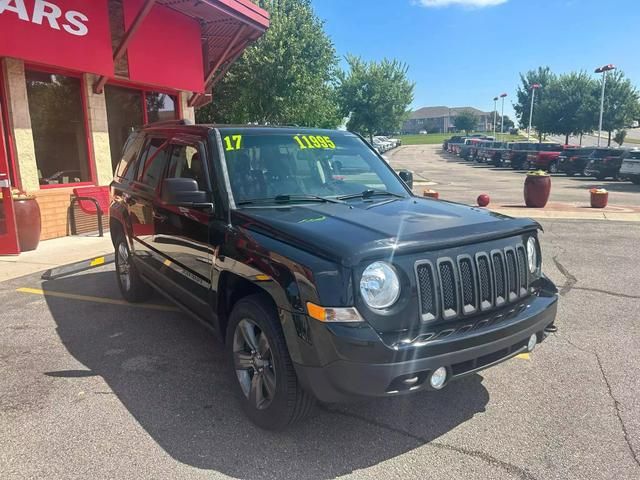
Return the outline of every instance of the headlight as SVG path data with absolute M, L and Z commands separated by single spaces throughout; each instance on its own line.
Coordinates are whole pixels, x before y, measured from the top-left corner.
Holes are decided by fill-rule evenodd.
M 535 237 L 530 237 L 527 242 L 527 252 L 528 264 L 529 270 L 532 274 L 537 272 L 538 266 L 538 255 L 536 241 Z
M 374 262 L 367 267 L 364 271 L 360 283 L 360 292 L 366 303 L 371 307 L 377 309 L 381 309 L 389 307 L 395 303 L 399 297 L 400 293 L 400 286 L 398 277 L 393 267 L 387 263 L 383 262 Z

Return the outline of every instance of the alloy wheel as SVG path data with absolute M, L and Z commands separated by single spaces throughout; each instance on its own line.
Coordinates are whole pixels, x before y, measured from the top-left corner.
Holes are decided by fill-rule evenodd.
M 130 257 L 128 248 L 124 242 L 120 242 L 118 246 L 117 254 L 118 258 L 117 267 L 117 271 L 120 282 L 124 290 L 129 291 L 131 287 L 130 262 Z
M 244 394 L 255 407 L 260 410 L 267 408 L 274 399 L 276 392 L 276 373 L 273 361 L 272 351 L 266 333 L 262 331 L 258 325 L 251 320 L 245 318 L 238 322 L 234 333 L 233 344 L 233 352 L 234 366 L 239 383 Z

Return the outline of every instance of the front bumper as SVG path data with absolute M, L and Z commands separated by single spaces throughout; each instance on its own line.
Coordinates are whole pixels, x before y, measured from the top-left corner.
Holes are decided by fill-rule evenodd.
M 398 395 L 430 388 L 428 378 L 430 373 L 441 366 L 446 367 L 450 381 L 495 365 L 525 351 L 529 337 L 536 333 L 539 343 L 546 338 L 545 329 L 554 323 L 557 309 L 557 295 L 552 283 L 548 281 L 550 288 L 501 309 L 489 313 L 479 321 L 489 318 L 488 327 L 480 328 L 474 327 L 462 333 L 456 332 L 443 338 L 424 342 L 406 339 L 397 343 L 377 334 L 371 327 L 360 325 L 356 327 L 336 324 L 332 325 L 310 320 L 310 336 L 316 348 L 320 350 L 321 364 L 316 365 L 294 362 L 297 374 L 304 388 L 323 402 L 342 402 L 361 397 L 377 397 Z M 416 377 L 417 381 L 409 385 L 403 381 Z

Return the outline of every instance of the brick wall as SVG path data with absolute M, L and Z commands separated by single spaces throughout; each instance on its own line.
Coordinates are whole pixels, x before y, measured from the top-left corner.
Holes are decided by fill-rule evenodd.
M 72 193 L 72 188 L 55 188 L 57 189 L 40 190 L 29 192 L 35 196 L 40 208 L 42 224 L 41 240 L 44 240 L 69 235 L 68 216 L 68 210 Z

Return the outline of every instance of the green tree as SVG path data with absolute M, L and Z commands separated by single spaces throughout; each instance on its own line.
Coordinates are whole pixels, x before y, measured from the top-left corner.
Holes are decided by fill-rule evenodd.
M 622 129 L 632 123 L 640 114 L 640 93 L 626 77 L 622 71 L 616 70 L 617 71 L 607 73 L 607 77 L 605 89 L 605 93 L 603 117 L 603 130 L 608 132 L 608 144 L 610 147 L 613 131 Z M 595 95 L 600 99 L 602 83 L 602 78 L 597 84 Z
M 618 144 L 621 148 L 625 140 L 627 135 L 627 131 L 624 129 L 620 129 L 622 130 L 618 130 L 613 138 L 614 142 Z
M 502 118 L 503 126 L 503 130 L 506 132 L 515 127 L 515 123 L 507 116 L 509 115 L 504 115 Z M 497 121 L 497 126 L 501 125 L 501 118 L 498 114 Z
M 198 110 L 196 115 L 198 122 L 283 124 L 293 124 L 316 127 L 336 127 L 341 121 L 337 102 L 336 89 L 338 61 L 333 44 L 325 32 L 321 21 L 314 12 L 310 0 L 258 0 L 254 2 L 270 12 L 271 24 L 265 35 L 248 48 L 229 70 L 222 81 L 213 88 L 213 102 Z
M 513 105 L 517 119 L 521 128 L 528 128 L 529 115 L 532 97 L 532 84 L 538 84 L 543 87 L 536 90 L 533 114 L 532 126 L 537 130 L 541 141 L 543 135 L 550 132 L 549 117 L 543 115 L 538 107 L 544 100 L 546 94 L 545 89 L 555 77 L 549 67 L 538 67 L 538 70 L 530 70 L 524 74 L 520 73 L 521 83 L 517 90 L 517 102 Z
M 475 114 L 470 110 L 463 110 L 456 115 L 453 120 L 455 128 L 460 131 L 464 131 L 468 133 L 474 130 L 478 122 Z
M 408 108 L 413 100 L 413 94 L 414 84 L 408 80 L 407 75 L 408 69 L 407 65 L 395 60 L 384 59 L 379 62 L 367 62 L 358 57 L 349 55 L 346 58 L 349 68 L 348 72 L 340 74 L 339 97 L 343 115 L 351 115 L 347 126 L 349 130 L 361 132 L 371 137 L 378 133 L 391 133 L 397 131 L 408 115 Z
M 579 135 L 591 131 L 596 127 L 594 113 L 597 109 L 597 102 L 593 93 L 595 82 L 586 72 L 573 72 L 551 78 L 539 103 L 537 100 L 533 110 L 538 109 L 537 122 L 545 124 L 545 133 L 565 135 L 565 143 L 568 143 L 570 135 Z

